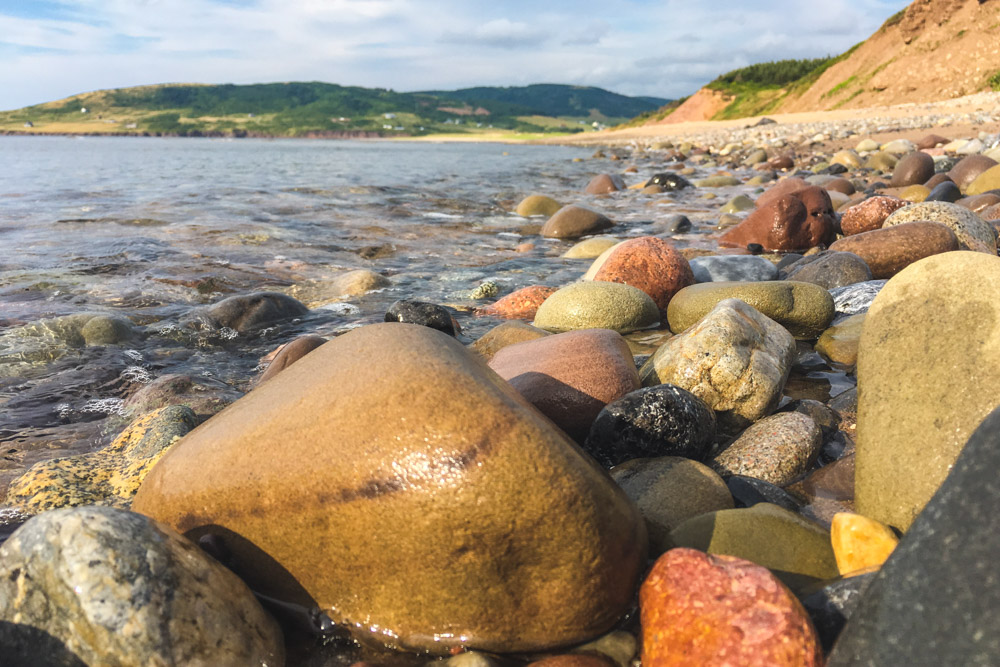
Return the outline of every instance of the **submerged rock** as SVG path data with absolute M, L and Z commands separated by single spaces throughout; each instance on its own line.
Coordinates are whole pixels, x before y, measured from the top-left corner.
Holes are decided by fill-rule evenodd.
M 569 205 L 561 208 L 545 222 L 540 231 L 541 235 L 546 238 L 573 239 L 588 235 L 596 234 L 614 226 L 613 222 L 606 216 L 594 210 L 578 205 Z
M 228 328 L 240 333 L 244 333 L 274 323 L 303 316 L 309 312 L 308 308 L 296 299 L 287 295 L 275 292 L 260 292 L 247 295 L 240 295 L 227 298 L 211 306 L 197 309 L 185 319 L 185 323 L 196 328 Z

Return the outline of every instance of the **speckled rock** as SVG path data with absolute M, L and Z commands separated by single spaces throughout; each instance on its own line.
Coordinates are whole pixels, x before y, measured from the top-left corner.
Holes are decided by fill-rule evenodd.
M 910 222 L 925 221 L 943 224 L 954 232 L 960 248 L 997 255 L 996 235 L 992 227 L 976 214 L 958 205 L 945 202 L 923 202 L 906 207 L 891 214 L 883 224 L 883 228 Z
M 239 295 L 227 298 L 211 306 L 196 309 L 185 320 L 185 324 L 197 328 L 229 328 L 241 334 L 282 321 L 304 316 L 309 312 L 305 305 L 290 296 L 274 292 L 259 292 L 247 295 Z
M 478 353 L 488 362 L 501 349 L 510 345 L 552 335 L 551 333 L 535 327 L 522 321 L 512 320 L 501 324 L 491 329 L 484 334 L 471 345 L 471 349 Z
M 590 179 L 584 190 L 587 194 L 606 194 L 625 189 L 625 185 L 620 176 L 607 174 L 599 174 Z
M 569 285 L 558 290 L 541 305 L 536 313 L 534 326 L 554 332 L 593 328 L 606 328 L 622 333 L 626 333 L 655 326 L 660 322 L 660 315 L 656 303 L 642 290 L 620 283 L 589 281 Z
M 829 652 L 861 599 L 865 588 L 874 577 L 874 572 L 836 580 L 802 598 L 803 606 L 813 622 L 824 650 Z
M 997 404 L 995 387 L 1000 386 L 1000 366 L 991 362 L 1000 352 L 1000 306 L 992 297 L 1000 288 L 1000 258 L 980 253 L 952 252 L 929 257 L 910 266 L 888 282 L 870 308 L 860 342 L 857 373 L 859 387 L 856 486 L 857 512 L 905 531 L 943 480 L 972 431 Z
M 892 553 L 899 541 L 894 532 L 882 523 L 861 515 L 842 511 L 834 516 L 831 525 L 831 541 L 840 574 L 846 576 L 880 567 Z
M 615 667 L 615 663 L 610 659 L 602 655 L 588 654 L 562 654 L 548 657 L 537 660 L 528 663 L 529 667 Z
M 639 388 L 639 380 L 629 347 L 618 333 L 605 329 L 589 329 L 562 333 L 512 345 L 497 351 L 489 365 L 498 375 L 506 380 L 526 399 L 574 439 L 582 443 L 598 414 L 610 403 Z
M 811 418 L 801 413 L 792 412 L 772 415 L 757 421 L 712 460 L 711 466 L 722 475 L 740 475 L 758 478 L 779 486 L 787 484 L 803 474 L 811 467 L 819 453 L 822 442 L 821 430 Z
M 978 195 L 993 190 L 1000 190 L 1000 165 L 996 165 L 981 173 L 975 180 L 970 183 L 966 191 L 967 195 Z
M 917 184 L 922 185 L 934 175 L 934 160 L 929 154 L 917 151 L 906 155 L 899 160 L 894 168 L 890 185 L 894 187 L 907 186 Z
M 690 549 L 673 549 L 657 560 L 640 591 L 640 612 L 643 631 L 642 660 L 643 667 L 660 667 L 687 665 L 765 667 L 820 667 L 823 663 L 822 650 L 811 621 L 796 598 L 766 569 L 740 558 L 706 554 Z
M 887 280 L 874 280 L 831 290 L 829 291 L 834 300 L 837 318 L 858 314 L 866 312 L 879 292 L 886 284 Z
M 959 249 L 959 242 L 951 229 L 942 224 L 934 222 L 910 222 L 858 234 L 838 240 L 831 246 L 831 250 L 841 252 L 850 252 L 861 257 L 869 267 L 873 278 L 880 279 L 890 278 L 914 262 L 930 256 Z
M 845 235 L 853 235 L 881 228 L 886 219 L 895 211 L 911 204 L 910 202 L 895 197 L 885 196 L 875 196 L 867 199 L 845 210 L 841 219 L 841 229 Z
M 388 308 L 384 317 L 385 322 L 396 322 L 408 324 L 415 324 L 437 330 L 453 336 L 457 333 L 456 324 L 449 310 L 437 304 L 413 300 L 403 299 L 393 302 Z
M 760 256 L 744 255 L 716 255 L 693 258 L 689 261 L 695 280 L 701 282 L 745 281 L 750 282 L 774 280 L 778 278 L 778 270 L 774 263 Z
M 966 191 L 967 189 L 979 175 L 997 165 L 996 161 L 988 157 L 981 155 L 970 155 L 961 159 L 948 173 L 951 178 L 959 187 L 962 191 Z
M 506 319 L 517 319 L 530 320 L 534 319 L 538 307 L 550 296 L 555 292 L 557 288 L 535 285 L 521 288 L 503 297 L 489 306 L 482 308 L 478 313 Z
M 585 239 L 577 243 L 564 253 L 562 257 L 569 259 L 593 259 L 598 257 L 608 249 L 620 243 L 620 240 L 612 237 L 607 237 L 599 236 Z
M 1000 499 L 995 473 L 1000 466 L 1000 413 L 994 411 L 973 433 L 947 478 L 867 588 L 832 653 L 829 665 L 992 665 L 1000 653 L 1000 616 L 996 612 L 996 602 L 1000 597 L 1000 581 L 996 575 L 995 557 L 998 547 L 996 512 Z
M 592 275 L 592 280 L 626 284 L 638 288 L 650 296 L 660 310 L 664 312 L 673 296 L 681 289 L 694 283 L 694 277 L 688 262 L 674 247 L 671 243 L 660 238 L 647 236 L 628 240 L 615 246 L 595 261 L 598 265 Z
M 872 279 L 872 273 L 863 259 L 855 254 L 848 252 L 823 251 L 803 258 L 787 266 L 783 271 L 785 279 L 815 284 L 829 290 L 835 288 L 867 281 Z
M 535 194 L 525 197 L 517 206 L 515 211 L 519 216 L 528 217 L 540 215 L 550 217 L 556 213 L 562 206 L 559 202 L 548 196 Z
M 296 364 L 190 434 L 159 463 L 141 486 L 132 508 L 171 525 L 194 539 L 214 533 L 232 553 L 231 566 L 260 593 L 287 602 L 318 605 L 336 622 L 373 633 L 370 639 L 438 653 L 460 644 L 481 650 L 532 651 L 582 642 L 610 629 L 628 606 L 646 557 L 645 525 L 635 507 L 602 470 L 510 386 L 452 338 L 430 328 L 404 324 L 376 324 L 351 330 L 315 351 L 314 364 Z M 524 615 L 523 600 L 531 599 L 535 613 Z
M 764 205 L 758 200 L 758 207 L 744 221 L 728 230 L 719 237 L 719 244 L 724 247 L 744 247 L 755 242 L 770 251 L 789 251 L 804 250 L 822 244 L 829 244 L 835 237 L 836 221 L 831 200 L 827 191 L 814 185 L 777 198 Z
M 611 477 L 637 505 L 646 522 L 652 555 L 656 556 L 674 547 L 669 538 L 670 531 L 688 519 L 704 513 L 734 507 L 732 496 L 722 478 L 707 466 L 687 458 L 671 456 L 631 459 L 611 469 Z
M 594 420 L 584 447 L 597 460 L 606 466 L 611 467 L 633 458 L 664 456 L 679 456 L 701 461 L 709 451 L 715 436 L 715 414 L 703 401 L 684 389 L 668 384 L 663 384 L 632 392 L 605 406 Z
M 563 207 L 549 218 L 542 227 L 540 232 L 541 236 L 548 238 L 567 239 L 573 239 L 598 233 L 614 226 L 613 222 L 606 216 L 594 210 L 578 205 L 569 205 Z
M 498 283 L 492 280 L 486 280 L 468 292 L 464 297 L 470 300 L 481 300 L 495 298 L 500 294 L 501 289 Z
M 358 296 L 373 290 L 380 289 L 391 285 L 391 280 L 373 271 L 366 269 L 357 269 L 340 274 L 331 281 L 330 292 L 343 296 Z
M 832 321 L 834 314 L 834 304 L 829 292 L 818 285 L 795 281 L 785 280 L 781 281 L 743 282 L 718 282 L 697 284 L 686 288 L 676 294 L 668 309 L 667 317 L 671 330 L 678 334 L 693 325 L 721 301 L 726 299 L 737 298 L 748 304 L 764 315 L 784 326 L 797 338 L 815 340 Z
M 857 351 L 866 314 L 860 313 L 848 317 L 831 326 L 820 336 L 815 345 L 815 350 L 825 358 L 833 362 L 846 365 L 855 365 L 857 361 Z
M 282 346 L 276 351 L 275 355 L 257 381 L 258 385 L 270 380 L 283 370 L 301 359 L 320 346 L 326 343 L 327 339 L 314 335 L 301 336 Z
M 775 575 L 794 591 L 800 591 L 819 582 L 839 576 L 828 532 L 799 515 L 770 503 L 760 503 L 752 507 L 711 512 L 690 519 L 671 532 L 670 538 L 677 546 L 697 549 L 714 554 L 725 554 L 745 559 L 771 569 Z
M 11 483 L 5 503 L 28 514 L 33 514 L 58 508 L 92 504 L 127 507 L 147 474 L 172 445 L 191 430 L 197 423 L 194 413 L 188 408 L 180 406 L 169 406 L 135 419 L 108 447 L 96 452 L 74 456 L 47 460 L 36 464 L 23 475 Z
M 691 329 L 666 341 L 640 371 L 644 386 L 667 383 L 686 389 L 702 400 L 717 413 L 718 427 L 727 432 L 742 429 L 774 409 L 779 399 L 795 355 L 795 342 L 787 330 L 738 299 L 728 299 L 720 302 Z
M 43 513 L 19 528 L 0 548 L 0 645 L 4 646 L 5 664 L 44 664 L 35 638 L 39 632 L 56 642 L 70 664 L 103 665 L 236 665 L 283 666 L 284 648 L 280 630 L 239 578 L 170 528 L 133 513 L 106 507 L 81 507 Z M 19 663 L 17 656 L 27 653 L 28 661 Z
M 692 184 L 685 178 L 679 174 L 672 172 L 657 173 L 646 182 L 645 186 L 658 185 L 666 191 L 673 191 L 682 189 L 688 187 L 692 187 Z
M 980 215 L 984 220 L 993 222 L 1000 221 L 1000 203 L 991 206 L 983 210 Z M 997 226 L 995 223 L 993 226 L 995 230 L 997 230 Z

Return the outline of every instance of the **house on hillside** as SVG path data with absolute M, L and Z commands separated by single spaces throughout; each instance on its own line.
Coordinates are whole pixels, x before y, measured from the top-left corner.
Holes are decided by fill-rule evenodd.
M 27 128 L 33 128 L 34 126 L 32 121 L 27 121 L 24 123 L 24 127 Z
M 84 114 L 88 113 L 88 112 L 87 108 L 83 107 L 80 110 L 80 112 Z

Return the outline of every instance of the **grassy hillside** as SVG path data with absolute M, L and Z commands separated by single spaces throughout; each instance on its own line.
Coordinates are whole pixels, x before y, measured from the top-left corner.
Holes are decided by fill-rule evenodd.
M 476 93 L 399 93 L 391 90 L 350 87 L 318 82 L 243 85 L 166 84 L 94 92 L 7 112 L 0 112 L 0 131 L 42 133 L 46 132 L 199 136 L 416 136 L 440 133 L 476 133 L 501 130 L 528 133 L 584 131 L 594 117 L 603 119 L 636 105 L 644 110 L 655 105 L 598 89 L 543 85 L 516 89 L 468 89 Z M 491 91 L 504 91 L 491 98 Z M 599 105 L 584 109 L 585 104 Z
M 462 89 L 454 91 L 427 91 L 429 95 L 461 101 L 471 105 L 487 106 L 493 103 L 510 104 L 513 108 L 526 110 L 531 114 L 557 117 L 561 116 L 589 118 L 600 121 L 629 118 L 667 104 L 670 100 L 647 97 L 628 97 L 598 88 L 552 84 L 535 84 L 522 87 L 481 87 Z

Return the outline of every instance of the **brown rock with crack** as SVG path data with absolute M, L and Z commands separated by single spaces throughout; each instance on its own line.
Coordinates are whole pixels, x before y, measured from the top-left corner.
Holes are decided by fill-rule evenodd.
M 874 279 L 889 278 L 916 261 L 932 255 L 959 249 L 958 241 L 952 230 L 941 224 L 933 222 L 911 222 L 894 226 L 861 233 L 838 240 L 831 245 L 831 250 L 850 252 L 859 256 L 868 264 Z
M 692 270 L 687 260 L 675 248 L 670 242 L 654 237 L 642 237 L 623 242 L 613 248 L 594 275 L 593 280 L 598 281 L 623 283 L 638 288 L 650 296 L 661 311 L 665 312 L 671 298 L 681 289 L 695 282 Z
M 581 642 L 608 630 L 628 607 L 646 556 L 646 529 L 636 508 L 602 470 L 511 387 L 447 334 L 417 325 L 388 323 L 356 328 L 314 351 L 312 363 L 295 364 L 188 435 L 148 474 L 132 508 L 175 527 L 193 539 L 217 534 L 232 553 L 232 566 L 256 591 L 283 601 L 320 607 L 335 620 L 393 645 L 442 652 L 457 644 L 494 651 L 534 651 Z
M 889 215 L 898 209 L 912 203 L 895 197 L 883 196 L 876 196 L 867 199 L 847 209 L 843 214 L 841 220 L 841 229 L 845 235 L 853 235 L 881 228 L 883 223 Z
M 756 243 L 771 251 L 787 251 L 802 250 L 831 243 L 835 237 L 835 221 L 831 199 L 827 191 L 815 186 L 811 186 L 791 194 L 783 195 L 757 208 L 741 223 L 727 231 L 719 239 L 720 246 L 745 247 L 751 243 Z

